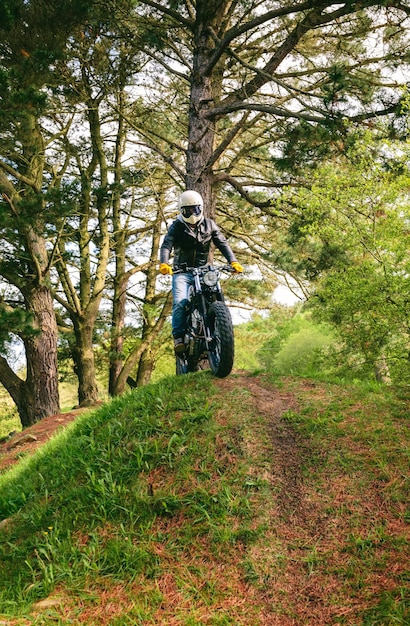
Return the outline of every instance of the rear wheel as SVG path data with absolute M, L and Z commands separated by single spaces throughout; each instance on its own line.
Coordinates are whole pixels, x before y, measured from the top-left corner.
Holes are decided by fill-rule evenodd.
M 212 338 L 212 342 L 209 350 L 208 357 L 211 370 L 214 375 L 221 378 L 229 375 L 232 370 L 234 358 L 234 336 L 231 316 L 228 307 L 222 302 L 217 301 L 212 304 L 209 309 L 207 318 Z

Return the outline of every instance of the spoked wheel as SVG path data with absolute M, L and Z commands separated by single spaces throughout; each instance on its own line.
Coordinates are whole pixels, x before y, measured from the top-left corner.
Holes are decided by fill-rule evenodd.
M 214 375 L 221 378 L 227 376 L 232 370 L 234 358 L 234 336 L 231 316 L 228 307 L 222 302 L 217 301 L 212 304 L 209 309 L 207 318 L 212 338 L 212 343 L 209 350 L 208 357 L 211 370 Z

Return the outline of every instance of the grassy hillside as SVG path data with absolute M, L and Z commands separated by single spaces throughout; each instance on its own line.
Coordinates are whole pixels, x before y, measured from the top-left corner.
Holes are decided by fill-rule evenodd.
M 266 375 L 250 376 L 239 373 L 219 382 L 205 372 L 184 377 L 171 377 L 108 403 L 95 412 L 83 416 L 34 455 L 0 477 L 0 624 L 185 625 L 324 625 L 337 624 L 373 626 L 410 623 L 409 590 L 409 466 L 408 401 L 391 392 L 324 384 L 291 377 L 270 383 Z

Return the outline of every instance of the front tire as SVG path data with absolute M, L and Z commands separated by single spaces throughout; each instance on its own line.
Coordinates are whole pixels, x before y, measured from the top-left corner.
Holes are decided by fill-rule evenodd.
M 232 370 L 234 359 L 234 336 L 232 320 L 228 307 L 223 302 L 217 301 L 212 304 L 209 308 L 207 317 L 208 323 L 212 338 L 212 343 L 209 349 L 208 358 L 211 370 L 214 375 L 221 378 L 228 376 Z

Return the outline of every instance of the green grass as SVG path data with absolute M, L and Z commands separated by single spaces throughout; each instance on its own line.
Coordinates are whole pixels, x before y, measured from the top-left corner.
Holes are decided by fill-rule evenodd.
M 0 619 L 14 620 L 14 624 L 200 625 L 316 624 L 375 625 L 407 624 L 409 619 L 408 516 L 409 471 L 407 397 L 390 391 L 339 386 L 296 379 L 282 379 L 279 386 L 270 384 L 267 377 L 233 376 L 219 384 L 206 372 L 180 377 L 170 377 L 130 393 L 82 416 L 32 456 L 0 476 Z M 49 607 L 36 610 L 36 603 L 47 598 Z M 281 406 L 282 417 L 273 407 Z
M 10 397 L 2 386 L 0 384 L 0 439 L 8 436 L 12 432 L 21 430 L 21 424 L 15 407 Z
M 111 578 L 131 582 L 142 574 L 149 580 L 162 570 L 157 545 L 164 545 L 174 559 L 206 535 L 210 552 L 217 554 L 221 545 L 231 546 L 252 536 L 253 530 L 247 535 L 247 520 L 250 516 L 248 489 L 239 475 L 230 476 L 230 467 L 221 468 L 214 450 L 218 427 L 212 416 L 219 408 L 210 398 L 211 378 L 205 375 L 177 380 L 172 378 L 112 402 L 90 415 L 79 418 L 76 423 L 46 446 L 33 458 L 24 460 L 13 470 L 0 478 L 0 517 L 8 520 L 2 531 L 6 538 L 0 549 L 0 611 L 24 611 L 35 601 L 45 597 L 60 585 L 84 589 L 94 577 L 99 581 Z M 218 594 L 216 583 L 206 591 L 201 591 L 203 602 Z M 165 528 L 176 518 L 182 526 L 178 533 L 168 533 Z M 206 577 L 206 566 L 201 564 L 195 577 Z M 229 439 L 229 427 L 221 437 Z

